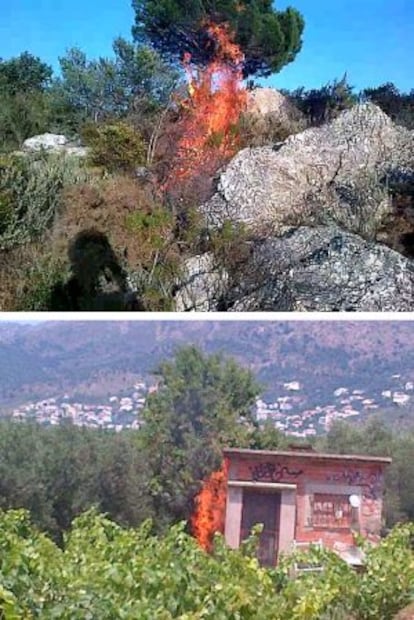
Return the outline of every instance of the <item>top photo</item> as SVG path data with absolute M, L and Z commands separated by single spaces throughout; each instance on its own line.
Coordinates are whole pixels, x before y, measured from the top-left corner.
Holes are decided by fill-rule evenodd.
M 113 0 L 60 2 L 28 0 L 2 0 L 0 31 L 0 312 L 79 312 L 84 311 L 193 312 L 411 312 L 414 308 L 414 1 L 398 0 Z

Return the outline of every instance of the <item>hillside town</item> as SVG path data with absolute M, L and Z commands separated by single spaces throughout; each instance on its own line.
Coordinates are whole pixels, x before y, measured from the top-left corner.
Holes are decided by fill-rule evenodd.
M 398 374 L 390 376 L 389 382 L 381 391 L 372 393 L 367 389 L 339 386 L 330 394 L 323 395 L 324 404 L 313 404 L 315 399 L 308 388 L 295 379 L 280 385 L 273 400 L 258 399 L 256 403 L 256 413 L 258 421 L 272 420 L 277 428 L 290 435 L 298 437 L 309 437 L 328 431 L 334 421 L 350 418 L 360 418 L 377 410 L 393 408 L 405 408 L 413 404 L 414 398 L 414 381 L 410 381 Z M 148 395 L 157 390 L 157 386 L 140 377 L 132 387 L 121 394 L 110 395 L 105 402 L 92 402 L 72 397 L 68 394 L 27 402 L 12 410 L 11 416 L 14 421 L 34 421 L 43 425 L 57 425 L 68 422 L 78 426 L 118 430 L 139 428 L 141 421 L 141 414 Z

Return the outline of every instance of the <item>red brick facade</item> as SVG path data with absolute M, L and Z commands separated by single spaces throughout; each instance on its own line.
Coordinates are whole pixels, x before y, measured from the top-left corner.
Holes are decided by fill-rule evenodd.
M 264 501 L 263 522 L 270 519 L 268 542 L 275 561 L 280 552 L 290 552 L 294 542 L 322 542 L 324 546 L 344 551 L 354 545 L 354 531 L 376 543 L 379 539 L 382 522 L 383 484 L 385 467 L 392 461 L 386 458 L 348 455 L 332 455 L 298 451 L 278 452 L 229 449 L 224 454 L 229 463 L 225 531 L 226 540 L 231 547 L 238 547 L 245 530 L 260 514 L 260 505 L 263 495 L 273 494 L 278 496 L 273 509 L 269 497 Z M 277 513 L 273 520 L 272 510 Z

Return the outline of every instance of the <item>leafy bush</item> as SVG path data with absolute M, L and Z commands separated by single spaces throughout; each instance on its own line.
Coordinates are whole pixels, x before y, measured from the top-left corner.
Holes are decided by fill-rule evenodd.
M 371 102 L 379 106 L 395 123 L 406 127 L 412 130 L 414 129 L 414 89 L 409 93 L 403 93 L 392 83 L 387 83 L 375 88 L 369 88 L 362 91 L 362 98 Z
M 16 288 L 16 300 L 14 310 L 21 311 L 44 311 L 67 308 L 51 308 L 51 297 L 56 286 L 62 283 L 67 275 L 67 267 L 63 258 L 58 257 L 53 254 L 45 253 L 40 256 L 36 262 L 27 264 L 26 268 L 19 275 Z
M 337 117 L 341 112 L 352 107 L 358 100 L 358 96 L 354 94 L 353 88 L 348 82 L 346 73 L 341 80 L 334 80 L 331 84 L 330 82 L 318 89 L 306 90 L 302 87 L 292 92 L 283 91 L 305 116 L 309 125 L 313 126 L 317 126 L 330 121 Z
M 199 620 L 332 620 L 388 620 L 411 599 L 414 574 L 414 555 L 408 539 L 413 535 L 413 526 L 400 526 L 377 549 L 367 549 L 366 571 L 359 576 L 332 552 L 314 549 L 307 554 L 305 561 L 323 563 L 323 572 L 310 572 L 293 579 L 288 576 L 292 566 L 303 554 L 285 559 L 277 569 L 262 569 L 254 557 L 256 541 L 255 535 L 238 550 L 227 549 L 221 536 L 216 536 L 214 552 L 207 555 L 185 531 L 185 523 L 173 526 L 163 538 L 151 535 L 151 521 L 144 522 L 138 530 L 124 529 L 92 510 L 75 519 L 71 532 L 65 538 L 63 551 L 31 526 L 28 513 L 18 510 L 0 514 L 0 607 L 6 619 L 31 618 L 71 620 L 125 618 Z
M 118 170 L 126 172 L 131 171 L 138 166 L 145 163 L 146 153 L 146 146 L 142 137 L 136 129 L 124 121 L 118 121 L 105 123 L 100 125 L 91 123 L 84 126 L 81 132 L 82 137 L 85 143 L 91 147 L 90 159 L 93 164 L 98 166 L 102 166 L 109 171 L 113 172 Z
M 179 273 L 180 254 L 175 233 L 175 219 L 170 211 L 160 205 L 149 211 L 137 210 L 128 217 L 126 223 L 128 230 L 134 234 L 137 246 L 140 251 L 140 259 L 133 272 L 134 285 L 140 292 L 140 296 L 146 307 L 152 310 L 172 310 L 172 300 L 171 293 L 174 282 Z
M 28 242 L 42 235 L 52 222 L 61 203 L 61 193 L 66 186 L 85 181 L 91 176 L 84 164 L 79 158 L 48 154 L 35 154 L 35 155 L 3 157 L 0 161 L 0 250 Z

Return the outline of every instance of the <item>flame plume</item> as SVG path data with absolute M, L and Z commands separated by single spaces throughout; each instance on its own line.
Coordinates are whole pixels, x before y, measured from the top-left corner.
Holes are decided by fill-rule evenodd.
M 238 121 L 247 104 L 247 94 L 243 84 L 243 68 L 244 56 L 237 44 L 233 42 L 232 33 L 227 25 L 206 24 L 205 28 L 209 38 L 210 45 L 214 47 L 214 59 L 204 68 L 194 67 L 191 63 L 191 55 L 186 53 L 183 60 L 188 79 L 188 91 L 189 97 L 180 103 L 184 113 L 181 133 L 165 187 L 166 191 L 178 189 L 199 175 L 215 174 L 216 169 L 237 152 L 238 142 L 235 130 Z
M 221 470 L 212 473 L 209 478 L 205 481 L 201 490 L 195 500 L 196 507 L 191 519 L 192 532 L 202 548 L 207 551 L 212 551 L 213 536 L 217 532 L 224 533 L 225 508 L 226 504 L 226 494 L 228 474 L 228 462 L 224 460 Z

